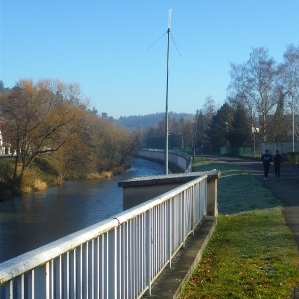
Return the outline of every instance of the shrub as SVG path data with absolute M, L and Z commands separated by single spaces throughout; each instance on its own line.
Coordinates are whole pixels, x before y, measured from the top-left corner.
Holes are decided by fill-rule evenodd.
M 287 162 L 293 164 L 299 164 L 299 152 L 291 152 L 287 153 Z
M 109 178 L 113 176 L 113 173 L 111 172 L 105 171 L 101 173 L 90 173 L 86 175 L 86 179 L 90 180 L 97 179 Z
M 35 179 L 34 182 L 34 189 L 38 191 L 41 191 L 46 189 L 47 187 L 47 183 L 44 182 L 39 179 Z

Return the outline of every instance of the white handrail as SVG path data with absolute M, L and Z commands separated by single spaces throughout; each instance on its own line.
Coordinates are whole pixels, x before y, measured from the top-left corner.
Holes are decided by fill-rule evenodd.
M 126 299 L 139 298 L 146 292 L 151 295 L 151 284 L 168 264 L 171 268 L 171 261 L 176 252 L 184 245 L 185 240 L 205 215 L 207 210 L 207 176 L 202 176 L 155 198 L 87 228 L 20 256 L 0 264 L 0 298 L 43 298 L 47 299 L 62 298 L 121 298 Z

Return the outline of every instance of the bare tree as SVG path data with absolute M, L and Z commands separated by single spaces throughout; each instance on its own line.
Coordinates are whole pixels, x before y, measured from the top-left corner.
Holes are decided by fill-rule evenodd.
M 205 116 L 207 124 L 209 124 L 211 122 L 212 118 L 216 113 L 217 109 L 214 99 L 210 96 L 209 96 L 205 98 L 205 100 L 202 111 Z
M 291 44 L 287 48 L 286 52 L 284 54 L 284 62 L 279 66 L 281 70 L 280 73 L 280 79 L 281 85 L 284 89 L 284 93 L 286 94 L 289 106 L 285 106 L 286 110 L 294 111 L 298 106 L 299 102 L 299 46 L 297 47 Z
M 80 99 L 80 87 L 76 84 L 71 84 L 67 85 L 58 80 L 53 80 L 45 79 L 34 84 L 32 80 L 20 80 L 8 95 L 6 94 L 0 97 L 1 130 L 12 145 L 16 152 L 15 167 L 12 184 L 19 186 L 21 182 L 24 172 L 38 156 L 47 153 L 57 151 L 69 140 L 71 136 L 84 128 L 84 122 L 85 108 Z
M 262 115 L 261 129 L 262 137 L 266 141 L 267 121 L 267 115 L 275 110 L 275 108 L 279 100 L 279 96 L 277 87 L 278 69 L 273 58 L 269 57 L 267 50 L 262 47 L 260 48 L 255 48 L 250 55 L 250 59 L 244 64 L 231 64 L 231 81 L 229 88 L 239 100 L 240 100 L 252 111 Z
M 62 146 L 57 151 L 42 155 L 39 156 L 39 161 L 47 163 L 47 168 L 50 168 L 56 175 L 57 180 L 54 182 L 57 184 L 63 184 L 66 175 L 72 175 L 72 177 L 81 177 L 90 171 L 89 166 L 89 155 L 90 149 L 82 137 L 82 132 L 75 133 L 77 134 L 72 134 L 66 143 Z

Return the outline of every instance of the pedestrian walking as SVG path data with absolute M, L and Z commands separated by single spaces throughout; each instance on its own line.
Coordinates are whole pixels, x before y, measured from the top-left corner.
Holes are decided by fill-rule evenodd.
M 265 152 L 266 153 L 262 154 L 261 159 L 263 163 L 264 173 L 264 180 L 268 180 L 268 174 L 270 166 L 271 160 L 272 162 L 272 157 L 270 153 L 269 154 L 269 150 L 265 150 Z
M 276 154 L 273 159 L 274 165 L 275 176 L 277 176 L 277 181 L 281 180 L 280 179 L 280 169 L 281 165 L 283 162 L 282 157 L 279 152 L 279 150 L 276 150 Z

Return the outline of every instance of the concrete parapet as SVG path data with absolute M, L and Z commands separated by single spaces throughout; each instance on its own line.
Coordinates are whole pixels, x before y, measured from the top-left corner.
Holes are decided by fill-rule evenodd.
M 134 178 L 124 181 L 118 182 L 118 186 L 123 188 L 123 210 L 126 210 L 169 191 L 173 189 L 191 181 L 199 177 L 207 175 L 207 216 L 218 216 L 217 197 L 217 188 L 220 172 L 215 169 L 207 172 L 193 172 L 182 174 L 174 174 L 154 176 L 140 177 Z
M 168 161 L 169 167 L 172 171 L 176 173 L 180 173 L 185 172 L 188 168 L 190 164 L 191 160 L 191 157 L 187 154 L 183 152 L 169 151 L 168 152 Z M 139 149 L 137 154 L 137 158 L 138 157 L 145 159 L 146 159 L 160 163 L 165 163 L 165 152 L 164 150 L 154 149 Z

